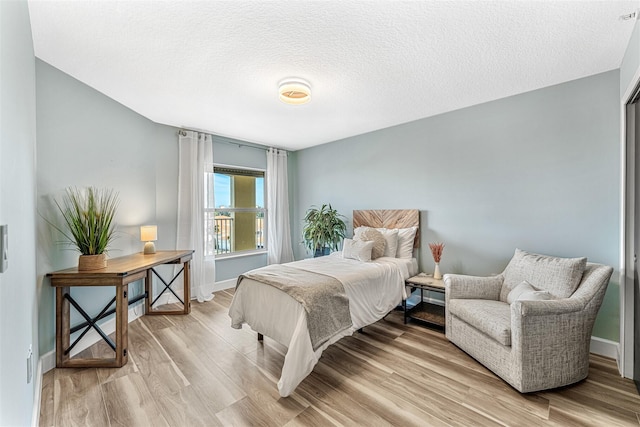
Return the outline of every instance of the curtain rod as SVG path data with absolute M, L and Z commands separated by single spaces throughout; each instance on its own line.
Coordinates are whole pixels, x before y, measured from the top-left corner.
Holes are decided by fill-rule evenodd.
M 227 143 L 226 144 L 238 146 L 239 148 L 244 147 L 251 148 L 264 151 L 268 151 L 270 149 L 266 147 L 261 147 L 240 142 L 233 142 L 229 141 L 224 137 L 207 132 L 198 131 L 189 129 L 180 129 L 177 133 L 181 136 L 186 136 L 186 131 L 189 130 L 195 132 L 209 133 L 214 137 L 221 138 L 217 142 Z M 269 147 L 277 150 L 288 151 L 283 149 L 275 147 Z
M 259 147 L 239 142 L 233 142 L 222 139 L 223 140 L 219 140 L 216 142 L 220 142 L 225 143 L 231 145 L 235 145 L 239 147 L 239 148 L 246 147 L 264 151 L 268 151 L 270 149 L 268 148 L 264 147 Z

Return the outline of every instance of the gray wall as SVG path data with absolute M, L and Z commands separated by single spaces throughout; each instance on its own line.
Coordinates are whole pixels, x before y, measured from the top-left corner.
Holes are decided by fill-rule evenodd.
M 567 256 L 586 255 L 592 260 L 618 266 L 618 165 L 619 111 L 612 102 L 611 87 L 618 84 L 617 72 L 613 72 L 427 119 L 295 153 L 289 159 L 293 246 L 298 258 L 305 256 L 300 240 L 301 219 L 309 205 L 330 202 L 347 215 L 355 208 L 421 208 L 424 243 L 441 239 L 447 244 L 442 265 L 444 271 L 483 274 L 501 271 L 515 247 Z M 38 189 L 36 206 L 41 215 L 50 215 L 51 199 L 67 186 L 99 185 L 117 189 L 122 197 L 118 219 L 120 236 L 111 255 L 116 256 L 139 251 L 138 225 L 155 222 L 159 228 L 158 249 L 175 248 L 177 185 L 177 129 L 152 122 L 50 66 L 34 59 L 27 2 L 0 2 L 1 35 L 0 224 L 10 224 L 11 268 L 0 276 L 0 335 L 4 339 L 0 356 L 0 425 L 29 425 L 35 384 L 25 384 L 25 354 L 32 343 L 35 356 L 54 349 L 53 293 L 43 277 L 46 272 L 75 265 L 77 254 L 62 249 L 43 220 L 34 216 L 36 201 L 35 155 L 36 113 L 35 89 L 37 72 Z M 217 163 L 264 168 L 264 151 L 226 144 L 217 136 L 214 148 Z M 617 340 L 617 284 L 612 282 L 594 334 Z M 266 264 L 264 255 L 217 261 L 216 281 L 230 279 L 247 270 Z M 638 23 L 622 65 L 619 86 L 622 93 L 640 66 L 640 27 Z M 432 271 L 431 255 L 423 248 L 420 263 L 423 270 Z M 88 304 L 103 299 L 94 293 L 77 297 Z M 34 260 L 37 223 L 37 266 Z
M 587 256 L 589 260 L 619 267 L 619 228 L 620 138 L 619 75 L 618 70 L 467 108 L 331 143 L 297 152 L 295 236 L 301 236 L 301 220 L 308 206 L 330 203 L 350 219 L 352 209 L 388 209 L 415 208 L 421 211 L 421 240 L 424 246 L 419 252 L 419 264 L 423 271 L 432 272 L 434 264 L 426 243 L 440 241 L 446 244 L 441 264 L 442 272 L 486 275 L 502 271 L 516 248 L 547 254 L 570 257 Z M 619 320 L 618 285 L 612 280 L 593 335 L 617 341 Z M 303 245 L 296 244 L 297 259 L 305 256 Z
M 9 224 L 9 267 L 0 277 L 0 426 L 30 425 L 35 391 L 35 372 L 31 383 L 27 383 L 26 361 L 29 345 L 33 346 L 35 369 L 38 358 L 37 307 L 35 263 L 35 204 L 36 182 L 35 176 L 36 160 L 36 93 L 34 54 L 27 3 L 22 1 L 0 1 L 0 213 L 0 224 Z
M 169 140 L 175 142 L 175 130 L 168 127 L 154 125 L 151 121 L 135 113 L 42 61 L 36 60 L 37 90 L 38 135 L 37 148 L 40 161 L 37 176 L 38 184 L 38 278 L 42 285 L 40 304 L 40 343 L 42 354 L 53 349 L 55 333 L 54 293 L 44 275 L 48 272 L 77 265 L 78 253 L 62 242 L 62 238 L 43 218 L 55 221 L 59 216 L 53 205 L 53 197 L 59 200 L 65 188 L 93 186 L 113 189 L 119 193 L 120 202 L 115 220 L 117 224 L 117 238 L 109 250 L 109 257 L 116 257 L 140 251 L 139 226 L 143 224 L 158 224 L 159 234 L 158 248 L 166 247 L 167 237 L 165 230 L 175 226 L 175 214 L 161 212 L 167 220 L 167 224 L 157 221 L 156 156 L 164 154 Z M 80 287 L 73 289 L 72 294 L 89 313 L 98 313 L 102 307 L 115 294 L 113 287 L 88 288 Z M 141 283 L 136 283 L 130 291 L 136 294 L 141 291 Z M 79 319 L 76 312 L 72 310 L 72 323 Z
M 175 249 L 176 235 L 178 161 L 177 128 L 157 124 L 138 114 L 44 62 L 36 59 L 37 83 L 38 155 L 42 160 L 37 171 L 38 187 L 38 257 L 37 269 L 40 299 L 40 355 L 53 350 L 55 334 L 54 293 L 44 276 L 48 272 L 77 265 L 78 253 L 60 244 L 60 237 L 43 218 L 53 219 L 58 216 L 52 204 L 53 197 L 58 198 L 67 186 L 92 186 L 112 188 L 120 194 L 120 203 L 116 219 L 118 236 L 108 255 L 115 257 L 138 252 L 143 248 L 139 238 L 139 226 L 143 224 L 158 224 L 158 240 L 155 246 L 160 250 Z M 214 154 L 216 162 L 229 165 L 266 169 L 266 155 L 264 150 L 241 146 L 235 140 L 214 136 Z M 231 279 L 250 269 L 266 265 L 266 254 L 216 261 L 216 281 Z M 73 295 L 89 313 L 97 313 L 115 291 L 110 287 L 98 289 L 74 288 Z M 132 293 L 141 292 L 141 282 L 131 288 Z M 72 309 L 72 324 L 81 319 Z

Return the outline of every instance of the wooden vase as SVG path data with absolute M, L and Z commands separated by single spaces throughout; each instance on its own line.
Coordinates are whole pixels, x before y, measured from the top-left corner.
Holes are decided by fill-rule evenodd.
M 80 255 L 78 263 L 78 271 L 86 271 L 97 270 L 102 269 L 107 267 L 107 262 L 106 253 L 94 255 Z

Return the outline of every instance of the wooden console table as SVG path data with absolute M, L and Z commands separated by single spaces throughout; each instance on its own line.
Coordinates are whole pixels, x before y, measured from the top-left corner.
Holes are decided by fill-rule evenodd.
M 79 271 L 75 267 L 46 274 L 56 290 L 56 367 L 121 367 L 128 362 L 128 305 L 145 298 L 145 314 L 190 314 L 190 262 L 194 250 L 183 250 L 181 251 L 159 251 L 154 254 L 145 254 L 139 253 L 107 260 L 107 267 L 99 270 Z M 97 316 L 91 318 L 71 296 L 70 288 L 76 286 L 116 286 L 116 295 L 102 310 Z M 113 358 L 70 358 L 70 351 L 91 328 L 95 329 L 116 354 Z M 153 305 L 162 294 L 168 290 L 183 303 L 183 308 L 179 310 L 153 310 Z M 154 267 L 165 264 L 183 264 L 182 270 L 168 283 L 155 271 Z M 115 312 L 115 344 L 97 324 L 99 320 Z M 139 280 L 145 280 L 145 292 L 133 299 L 129 299 L 128 284 Z M 184 294 L 181 300 L 170 287 L 180 273 L 184 273 L 183 278 Z M 70 328 L 70 304 L 87 320 L 81 324 Z M 152 283 L 154 274 L 164 283 L 164 288 L 157 297 L 153 300 Z M 76 341 L 70 345 L 70 334 L 85 328 Z M 115 309 L 110 308 L 115 302 Z

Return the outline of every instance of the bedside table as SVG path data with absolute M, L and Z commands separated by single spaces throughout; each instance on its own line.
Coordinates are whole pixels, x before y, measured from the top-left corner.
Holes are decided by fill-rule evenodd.
M 423 272 L 406 280 L 406 285 L 412 287 L 412 292 L 416 289 L 420 289 L 420 301 L 412 307 L 407 307 L 407 300 L 403 300 L 404 322 L 406 324 L 408 319 L 412 319 L 416 320 L 440 327 L 443 329 L 445 328 L 445 309 L 444 305 L 435 304 L 424 301 L 424 291 L 438 292 L 444 296 L 445 292 L 445 287 L 442 279 L 434 279 L 432 275 L 428 275 L 424 273 Z

